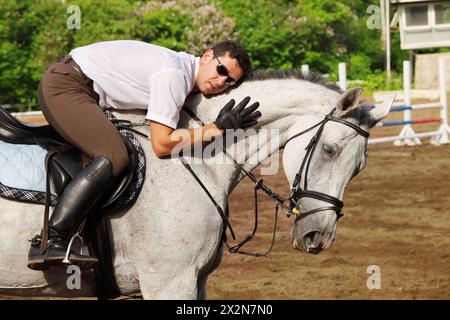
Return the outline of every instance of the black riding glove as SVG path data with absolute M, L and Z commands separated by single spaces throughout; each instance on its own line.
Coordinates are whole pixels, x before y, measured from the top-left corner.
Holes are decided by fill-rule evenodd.
M 250 101 L 250 97 L 245 97 L 234 109 L 233 107 L 235 103 L 234 99 L 230 100 L 221 110 L 214 123 L 218 128 L 224 130 L 229 129 L 233 129 L 246 128 L 257 124 L 257 120 L 262 114 L 258 111 L 254 112 L 259 106 L 258 102 L 253 103 L 252 105 L 246 108 L 245 107 L 248 103 Z

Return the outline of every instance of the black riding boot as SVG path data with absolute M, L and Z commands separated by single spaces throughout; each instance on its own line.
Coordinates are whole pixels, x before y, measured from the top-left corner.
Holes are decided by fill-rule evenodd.
M 69 243 L 69 238 L 74 232 L 79 225 L 113 181 L 112 168 L 111 162 L 106 157 L 102 156 L 94 159 L 91 164 L 82 170 L 75 179 L 70 182 L 64 190 L 53 212 L 49 221 L 49 239 L 47 248 L 43 254 L 40 253 L 40 237 L 36 236 L 32 242 L 28 258 L 28 267 L 37 270 L 42 270 L 54 265 L 61 265 L 65 258 Z M 77 254 L 72 251 L 69 256 L 70 263 L 85 268 L 93 267 L 98 261 L 97 257 Z

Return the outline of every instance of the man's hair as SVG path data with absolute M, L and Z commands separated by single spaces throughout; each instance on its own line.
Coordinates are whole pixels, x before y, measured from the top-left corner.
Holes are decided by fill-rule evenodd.
M 225 41 L 221 42 L 211 48 L 217 57 L 225 56 L 228 54 L 230 58 L 236 59 L 244 74 L 243 78 L 251 72 L 252 68 L 250 59 L 247 53 L 243 47 L 239 42 L 230 40 Z

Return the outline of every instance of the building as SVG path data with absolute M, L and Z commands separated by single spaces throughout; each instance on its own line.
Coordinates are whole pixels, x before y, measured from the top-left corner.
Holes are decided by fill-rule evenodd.
M 391 0 L 391 4 L 397 6 L 397 11 L 400 33 L 402 49 L 420 49 L 429 48 L 450 47 L 450 1 L 422 0 Z
M 438 59 L 444 57 L 448 61 L 446 65 L 447 80 L 450 78 L 450 53 L 419 54 L 415 54 L 414 51 L 420 49 L 450 47 L 450 0 L 381 0 L 382 5 L 384 1 L 387 5 L 385 16 L 389 14 L 389 6 L 394 13 L 391 21 L 387 21 L 385 28 L 389 34 L 391 26 L 397 26 L 400 33 L 401 49 L 406 50 L 411 50 L 411 59 L 414 63 L 414 80 L 416 89 L 438 89 Z M 386 56 L 387 62 L 390 58 L 390 37 L 386 37 Z M 447 88 L 450 88 L 450 81 L 447 81 Z M 387 67 L 388 76 L 390 71 Z

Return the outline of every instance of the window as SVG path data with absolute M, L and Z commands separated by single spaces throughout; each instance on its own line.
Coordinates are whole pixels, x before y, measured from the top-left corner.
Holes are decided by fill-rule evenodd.
M 406 26 L 408 27 L 421 26 L 428 26 L 428 7 L 426 6 L 411 6 L 405 8 L 406 22 Z
M 436 20 L 436 24 L 450 24 L 450 4 L 438 4 L 440 5 L 435 5 L 435 12 Z

